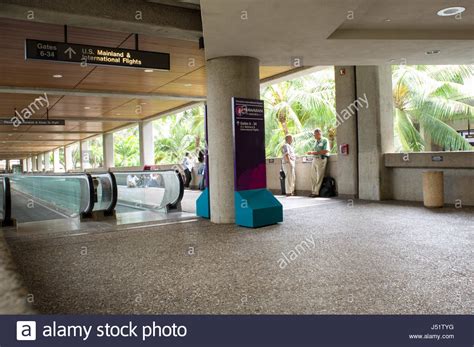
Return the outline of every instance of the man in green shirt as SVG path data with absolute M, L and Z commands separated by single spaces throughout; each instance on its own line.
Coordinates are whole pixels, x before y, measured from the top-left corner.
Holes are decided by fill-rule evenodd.
M 309 197 L 315 197 L 319 196 L 319 190 L 320 190 L 325 173 L 328 157 L 329 159 L 329 142 L 327 138 L 323 137 L 321 129 L 318 128 L 314 130 L 314 136 L 316 141 L 314 150 L 307 153 L 309 155 L 313 155 L 312 170 L 311 174 L 312 192 Z

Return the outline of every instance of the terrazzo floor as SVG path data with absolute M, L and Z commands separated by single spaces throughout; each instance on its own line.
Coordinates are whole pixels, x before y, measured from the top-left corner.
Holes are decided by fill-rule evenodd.
M 169 223 L 134 226 L 127 231 L 123 225 L 120 229 L 71 234 L 59 233 L 52 237 L 32 237 L 32 233 L 20 234 L 6 234 L 14 259 L 28 289 L 34 298 L 34 308 L 43 313 L 204 314 L 473 314 L 474 307 L 474 208 L 429 210 L 419 205 L 388 202 L 381 203 L 357 201 L 353 204 L 344 200 L 318 201 L 308 199 L 297 204 L 286 203 L 284 223 L 252 230 L 232 225 L 215 225 L 200 219 L 177 220 Z

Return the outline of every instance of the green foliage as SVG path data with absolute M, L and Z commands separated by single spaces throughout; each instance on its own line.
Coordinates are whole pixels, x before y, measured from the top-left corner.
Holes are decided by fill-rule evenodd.
M 266 157 L 281 157 L 281 150 L 286 134 L 292 134 L 294 138 L 294 147 L 297 155 L 302 155 L 313 149 L 314 143 L 313 130 L 319 127 L 331 142 L 331 148 L 336 148 L 334 135 L 336 119 L 335 102 L 335 90 L 334 69 L 328 68 L 300 78 L 287 81 L 269 86 L 262 91 L 262 97 L 265 102 Z
M 89 142 L 89 152 L 90 150 L 89 163 L 92 168 L 98 168 L 103 166 L 103 146 L 102 137 L 98 137 L 98 138 L 91 139 Z
M 114 133 L 114 165 L 117 167 L 121 167 L 138 166 L 140 162 L 139 141 L 138 126 L 126 129 Z
M 474 91 L 466 86 L 465 82 L 474 77 L 474 66 L 411 66 L 401 65 L 393 67 L 393 94 L 395 109 L 395 129 L 398 141 L 396 145 L 398 151 L 417 152 L 429 149 L 433 143 L 445 150 L 473 150 L 472 146 L 452 127 L 452 122 L 462 120 L 474 121 Z
M 162 118 L 154 122 L 155 150 L 155 162 L 162 164 L 180 163 L 186 152 L 195 153 L 197 150 L 205 147 L 204 116 L 204 106 L 198 106 L 180 113 Z

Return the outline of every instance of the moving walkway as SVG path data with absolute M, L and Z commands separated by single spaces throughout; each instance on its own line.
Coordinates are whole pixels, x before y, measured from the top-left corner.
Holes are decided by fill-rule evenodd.
M 80 217 L 81 219 L 93 218 L 97 216 L 112 217 L 117 213 L 124 213 L 137 211 L 150 210 L 160 213 L 167 213 L 180 210 L 180 203 L 183 197 L 184 185 L 180 175 L 171 169 L 161 171 L 133 171 L 55 174 L 24 174 L 4 175 L 0 176 L 0 219 L 5 226 L 12 225 L 13 219 L 19 223 L 36 221 Z

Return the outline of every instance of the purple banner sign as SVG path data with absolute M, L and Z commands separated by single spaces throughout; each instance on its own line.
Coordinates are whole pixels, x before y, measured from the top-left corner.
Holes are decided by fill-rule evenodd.
M 234 137 L 235 182 L 235 191 L 258 189 L 262 189 L 266 188 L 265 138 L 264 115 L 264 102 L 259 100 L 236 98 L 232 98 Z

